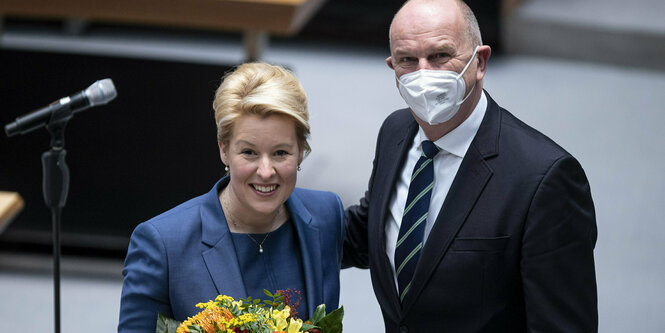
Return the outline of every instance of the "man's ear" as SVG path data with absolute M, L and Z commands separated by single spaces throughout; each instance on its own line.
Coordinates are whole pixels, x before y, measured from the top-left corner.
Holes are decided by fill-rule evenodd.
M 491 47 L 487 45 L 483 45 L 478 48 L 476 57 L 478 58 L 478 64 L 476 74 L 477 75 L 476 80 L 480 81 L 483 79 L 487 69 L 487 64 L 491 55 Z
M 394 70 L 394 68 L 392 62 L 392 56 L 390 56 L 385 59 L 386 63 L 388 66 L 390 68 Z

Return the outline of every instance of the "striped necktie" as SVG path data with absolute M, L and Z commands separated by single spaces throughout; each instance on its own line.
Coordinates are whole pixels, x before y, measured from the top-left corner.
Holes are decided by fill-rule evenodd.
M 433 158 L 441 150 L 431 141 L 427 140 L 422 142 L 422 154 L 414 168 L 410 182 L 406 204 L 402 219 L 395 251 L 395 265 L 398 284 L 400 301 L 403 301 L 411 286 L 411 282 L 417 265 L 424 242 L 424 232 L 434 180 L 433 163 Z

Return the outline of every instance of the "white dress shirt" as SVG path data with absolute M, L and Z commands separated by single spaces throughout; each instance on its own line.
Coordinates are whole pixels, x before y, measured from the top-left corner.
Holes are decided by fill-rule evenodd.
M 442 150 L 433 158 L 434 174 L 434 182 L 424 234 L 425 243 L 431 230 L 464 157 L 485 115 L 487 104 L 487 99 L 483 91 L 476 107 L 468 118 L 456 128 L 434 142 Z M 397 286 L 394 258 L 396 246 L 413 169 L 418 160 L 422 154 L 421 142 L 429 139 L 420 127 L 414 138 L 406 160 L 392 194 L 389 206 L 390 212 L 387 216 L 387 220 L 385 224 L 386 242 L 386 252 L 391 263 L 396 284 Z

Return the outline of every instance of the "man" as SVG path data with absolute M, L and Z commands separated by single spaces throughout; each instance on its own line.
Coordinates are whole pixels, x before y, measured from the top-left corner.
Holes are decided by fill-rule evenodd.
M 365 196 L 358 205 L 348 208 L 344 265 L 370 269 L 373 287 L 382 311 L 387 332 L 597 332 L 597 299 L 593 253 L 597 235 L 594 208 L 587 179 L 581 166 L 568 152 L 497 105 L 482 87 L 491 49 L 482 44 L 475 16 L 463 2 L 455 0 L 413 0 L 406 3 L 394 17 L 390 32 L 391 55 L 385 61 L 395 72 L 398 90 L 410 108 L 396 111 L 386 119 L 379 132 L 373 170 Z

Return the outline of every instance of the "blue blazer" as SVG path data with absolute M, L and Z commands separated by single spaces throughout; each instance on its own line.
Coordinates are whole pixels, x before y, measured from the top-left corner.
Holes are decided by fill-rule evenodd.
M 219 190 L 229 183 L 227 177 L 220 180 L 208 193 L 188 201 L 164 213 L 138 225 L 132 234 L 123 272 L 124 279 L 122 291 L 118 332 L 154 332 L 158 312 L 166 316 L 181 321 L 199 312 L 195 304 L 213 299 L 220 294 L 231 296 L 236 299 L 247 297 L 232 239 L 218 197 Z M 296 188 L 286 202 L 298 235 L 303 265 L 308 310 L 311 314 L 319 304 L 326 304 L 328 311 L 337 309 L 339 300 L 339 272 L 341 261 L 344 232 L 344 211 L 339 197 L 332 193 Z

